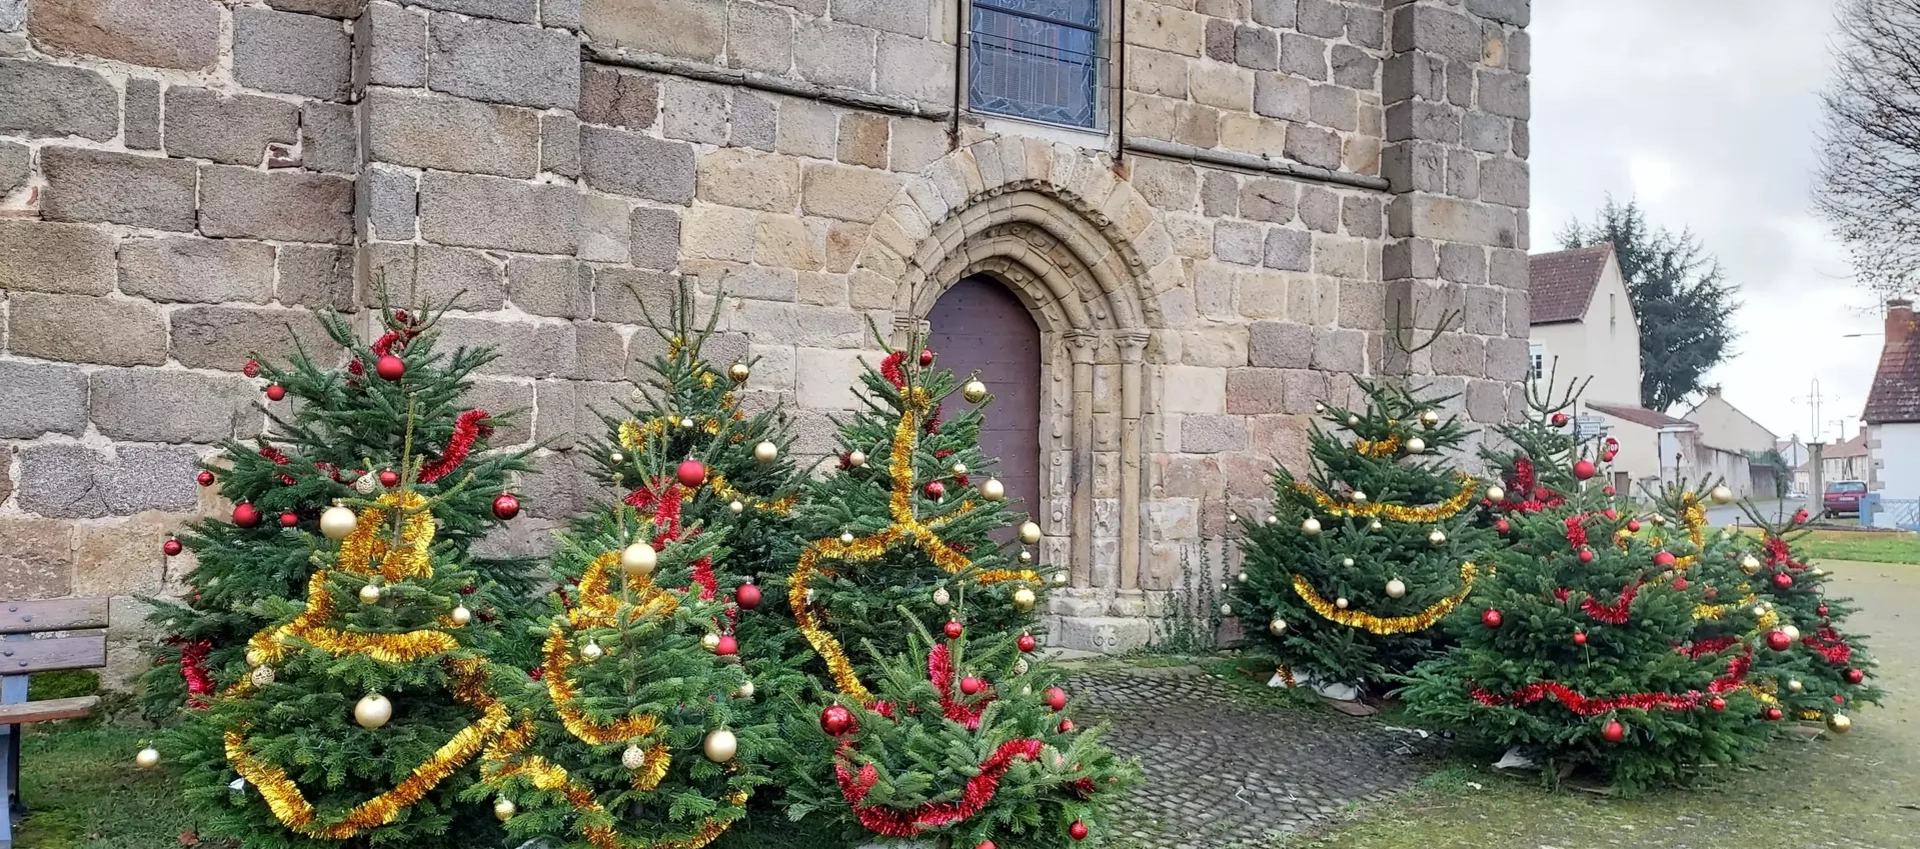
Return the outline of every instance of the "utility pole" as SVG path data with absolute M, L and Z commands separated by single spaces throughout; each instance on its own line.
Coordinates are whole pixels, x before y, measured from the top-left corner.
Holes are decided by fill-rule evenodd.
M 1858 416 L 1844 415 L 1840 418 L 1835 420 L 1829 420 L 1840 427 L 1837 438 L 1835 443 L 1844 442 L 1851 439 L 1851 432 L 1848 426 L 1850 421 L 1858 418 Z
M 1792 403 L 1810 405 L 1810 415 L 1811 441 L 1816 442 L 1820 441 L 1821 430 L 1820 423 L 1820 408 L 1823 401 L 1838 401 L 1840 396 L 1823 396 L 1820 390 L 1819 380 L 1815 377 L 1811 382 L 1811 389 L 1809 394 L 1791 399 Z

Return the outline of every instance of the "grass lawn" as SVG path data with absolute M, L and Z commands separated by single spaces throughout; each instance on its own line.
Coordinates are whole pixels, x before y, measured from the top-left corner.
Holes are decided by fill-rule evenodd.
M 36 727 L 24 738 L 21 777 L 22 798 L 33 815 L 15 832 L 17 849 L 162 849 L 179 846 L 179 835 L 192 827 L 164 772 L 136 770 L 131 759 L 149 732 L 114 728 L 48 730 Z
M 1813 530 L 1799 543 L 1808 558 L 1814 560 L 1841 560 L 1883 563 L 1920 564 L 1920 534 L 1905 532 L 1885 532 Z

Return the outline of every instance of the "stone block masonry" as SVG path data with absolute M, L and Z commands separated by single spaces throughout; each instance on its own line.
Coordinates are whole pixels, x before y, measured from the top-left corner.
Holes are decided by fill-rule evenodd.
M 953 89 L 960 18 L 945 0 L 30 0 L 0 24 L 0 268 L 0 597 L 161 592 L 187 567 L 151 554 L 183 516 L 222 509 L 190 484 L 192 462 L 265 426 L 257 383 L 238 374 L 248 356 L 282 357 L 297 342 L 330 357 L 314 309 L 354 310 L 363 328 L 378 285 L 450 305 L 445 340 L 501 347 L 469 403 L 526 410 L 496 441 L 541 444 L 542 472 L 520 485 L 529 516 L 493 543 L 500 551 L 541 552 L 556 520 L 599 497 L 575 437 L 624 396 L 634 361 L 661 348 L 641 322 L 682 274 L 700 278 L 702 307 L 720 314 L 712 358 L 758 360 L 741 400 L 751 410 L 787 403 L 806 460 L 833 448 L 832 415 L 856 408 L 845 384 L 876 351 L 870 327 L 905 338 L 959 278 L 986 274 L 1017 293 L 1039 328 L 1040 456 L 1022 459 L 1040 478 L 1041 557 L 1067 572 L 1052 632 L 1080 648 L 1115 647 L 1149 631 L 1128 620 L 1158 609 L 1201 537 L 1222 532 L 1227 506 L 1258 510 L 1274 460 L 1298 466 L 1315 402 L 1353 399 L 1352 373 L 1444 380 L 1476 422 L 1510 415 L 1509 384 L 1524 374 L 1528 87 L 1524 0 L 1126 0 L 1126 67 L 1108 69 L 1126 104 L 1097 131 L 1038 129 L 973 110 Z M 1401 363 L 1385 342 L 1397 315 L 1428 324 L 1448 304 L 1468 314 L 1440 345 Z

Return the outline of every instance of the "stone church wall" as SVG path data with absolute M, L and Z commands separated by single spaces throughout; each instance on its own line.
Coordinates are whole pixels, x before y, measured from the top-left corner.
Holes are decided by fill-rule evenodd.
M 874 357 L 869 324 L 902 337 L 958 275 L 992 273 L 1033 304 L 1043 340 L 1041 557 L 1069 569 L 1073 586 L 1056 597 L 1057 638 L 1077 647 L 1129 648 L 1200 538 L 1224 531 L 1226 499 L 1257 512 L 1273 459 L 1299 467 L 1313 403 L 1352 397 L 1351 374 L 1430 375 L 1479 423 L 1513 416 L 1526 363 L 1528 45 L 1526 0 L 1132 0 L 1108 21 L 1111 94 L 1098 133 L 955 112 L 957 3 L 921 0 L 0 0 L 0 469 L 0 598 L 166 593 L 191 562 L 158 554 L 163 534 L 189 514 L 220 509 L 192 483 L 192 464 L 222 438 L 259 432 L 258 387 L 237 373 L 249 352 L 279 356 L 298 338 L 322 346 L 312 308 L 365 308 L 375 279 L 437 301 L 460 296 L 444 327 L 449 340 L 502 345 L 474 403 L 529 411 L 506 441 L 552 440 L 507 548 L 538 549 L 554 520 L 597 498 L 568 435 L 598 426 L 590 410 L 626 397 L 631 363 L 660 344 L 639 322 L 684 273 L 697 275 L 722 320 L 715 358 L 758 357 L 749 402 L 794 405 L 803 455 L 825 454 L 861 356 Z M 1431 327 L 1448 308 L 1465 318 L 1410 361 L 1386 344 L 1390 324 Z M 123 630 L 141 617 L 130 599 L 114 615 Z

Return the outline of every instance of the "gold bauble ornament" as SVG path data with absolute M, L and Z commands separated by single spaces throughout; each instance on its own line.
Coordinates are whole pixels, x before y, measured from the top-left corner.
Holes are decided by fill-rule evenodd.
M 1054 573 L 1053 579 L 1054 585 L 1066 585 L 1069 580 L 1068 572 L 1062 571 Z
M 1278 636 L 1283 635 L 1286 631 L 1288 627 L 1287 623 L 1282 619 L 1276 618 L 1269 622 L 1268 629 L 1271 635 Z
M 1790 679 L 1787 683 L 1788 690 L 1793 693 L 1801 693 L 1804 689 L 1804 683 L 1798 679 Z
M 1338 597 L 1335 602 L 1335 606 L 1339 609 L 1344 610 L 1349 607 L 1349 600 L 1344 597 Z
M 497 800 L 493 808 L 494 814 L 498 820 L 504 822 L 512 818 L 517 812 L 517 806 L 510 800 L 504 797 Z
M 1013 668 L 1016 675 L 1025 675 L 1030 670 L 1030 666 L 1027 660 L 1023 657 L 1017 658 Z
M 995 502 L 1003 500 L 1005 496 L 1005 487 L 998 479 L 988 479 L 981 484 L 980 489 L 983 498 L 988 501 Z
M 1386 585 L 1386 592 L 1389 597 L 1396 599 L 1404 597 L 1408 588 L 1401 580 L 1396 578 L 1388 581 Z
M 373 604 L 379 602 L 382 596 L 382 590 L 379 586 L 371 584 L 366 584 L 358 591 L 358 596 L 361 602 L 367 604 Z
M 1360 418 L 1356 415 L 1348 415 L 1347 424 L 1349 427 L 1356 426 L 1360 423 Z
M 160 753 L 154 748 L 150 746 L 140 750 L 136 755 L 135 760 L 136 766 L 141 769 L 152 769 L 158 766 L 160 762 Z
M 604 654 L 604 649 L 597 644 L 597 642 L 591 639 L 580 649 L 580 654 L 582 658 L 588 661 L 593 661 L 601 658 Z
M 932 595 L 932 601 L 938 606 L 945 606 L 949 604 L 951 600 L 949 592 L 944 586 L 936 588 Z
M 1232 611 L 1230 604 L 1223 603 L 1220 608 L 1220 612 L 1222 616 L 1232 616 Z
M 1383 529 L 1383 525 L 1377 518 L 1369 522 L 1369 530 L 1377 532 Z
M 1019 562 L 1023 563 L 1030 563 L 1033 559 L 1033 554 L 1029 551 L 1024 550 L 1019 552 L 1018 557 Z
M 1012 594 L 1012 602 L 1015 608 L 1022 611 L 1031 610 L 1037 601 L 1035 593 L 1029 588 L 1021 587 Z
M 1839 734 L 1844 734 L 1850 731 L 1852 724 L 1850 718 L 1843 714 L 1838 713 L 1834 713 L 1827 718 L 1826 722 L 1829 729 Z
M 1667 524 L 1667 520 L 1664 515 L 1656 514 L 1651 517 L 1652 523 L 1656 526 L 1663 527 Z
M 708 633 L 702 637 L 701 643 L 704 648 L 710 652 L 717 650 L 720 642 L 720 636 L 715 633 Z
M 1354 558 L 1350 557 L 1344 557 L 1341 561 L 1342 568 L 1352 568 L 1355 564 Z
M 1801 638 L 1801 633 L 1797 627 L 1792 624 L 1784 624 L 1780 629 L 1791 641 L 1798 642 Z
M 261 665 L 253 668 L 249 675 L 249 681 L 254 688 L 263 688 L 272 684 L 275 679 L 275 672 L 270 666 Z
M 1019 526 L 1018 533 L 1019 540 L 1023 543 L 1029 545 L 1037 544 L 1040 540 L 1042 535 L 1040 526 L 1033 522 L 1029 521 L 1023 523 Z
M 1423 454 L 1426 450 L 1426 445 L 1423 439 L 1419 437 L 1412 437 L 1406 441 L 1405 445 L 1406 449 L 1409 454 Z
M 1351 500 L 1356 504 L 1362 504 L 1367 503 L 1368 497 L 1365 492 L 1358 490 L 1354 490 L 1351 494 Z
M 616 464 L 624 461 L 625 459 L 624 455 L 621 452 L 615 451 L 609 454 L 609 461 Z
M 762 441 L 755 446 L 754 455 L 756 461 L 762 464 L 768 464 L 774 462 L 778 456 L 778 447 L 770 441 Z
M 867 456 L 863 451 L 856 450 L 849 453 L 848 458 L 848 462 L 851 467 L 861 467 L 865 465 L 867 461 Z
M 358 524 L 356 514 L 350 509 L 337 503 L 322 512 L 319 523 L 323 536 L 330 540 L 341 540 L 352 534 Z
M 1248 574 L 1243 571 L 1236 574 L 1236 582 L 1244 584 L 1248 581 Z
M 1277 524 L 1278 520 L 1277 516 L 1273 515 L 1268 515 L 1264 521 L 1268 525 L 1273 525 Z
M 1430 544 L 1437 546 L 1444 544 L 1447 540 L 1446 534 L 1438 528 L 1430 533 L 1428 537 Z
M 1486 493 L 1486 497 L 1490 502 L 1497 503 L 1504 502 L 1506 493 L 1503 488 L 1497 485 L 1488 487 Z
M 1709 494 L 1712 501 L 1717 504 L 1728 504 L 1734 500 L 1734 494 L 1730 488 L 1723 484 L 1714 486 Z
M 362 728 L 377 729 L 385 725 L 391 719 L 393 710 L 391 702 L 383 695 L 376 693 L 365 696 L 357 702 L 353 710 L 354 719 Z
M 740 500 L 735 500 L 729 503 L 729 511 L 736 515 L 743 513 L 745 505 Z
M 1436 410 L 1428 410 L 1421 413 L 1420 420 L 1423 425 L 1430 427 L 1436 426 L 1440 422 L 1440 417 Z
M 462 626 L 466 625 L 471 621 L 472 615 L 471 611 L 463 605 L 457 605 L 450 614 L 451 621 L 457 626 Z
M 968 467 L 963 463 L 955 463 L 951 468 L 952 474 L 956 476 L 965 476 L 968 472 Z
M 749 366 L 744 363 L 735 363 L 729 367 L 728 373 L 730 378 L 736 383 L 745 383 L 751 376 L 751 371 Z
M 736 690 L 734 694 L 737 698 L 750 699 L 755 695 L 755 686 L 751 680 L 746 680 Z
M 984 383 L 976 379 L 969 381 L 963 385 L 962 392 L 963 396 L 968 402 L 977 404 L 986 398 L 988 390 Z
M 845 532 L 838 538 L 842 545 L 849 545 L 853 543 L 855 538 L 851 532 Z
M 257 649 L 248 648 L 245 653 L 245 659 L 249 666 L 258 666 L 266 663 L 266 658 L 265 653 Z
M 1321 522 L 1315 517 L 1310 516 L 1301 523 L 1301 531 L 1307 535 L 1316 535 L 1320 533 L 1322 529 Z
M 1323 403 L 1315 402 L 1314 409 L 1315 413 L 1320 414 L 1324 414 L 1327 409 Z
M 712 731 L 707 735 L 703 747 L 704 754 L 711 761 L 718 763 L 724 763 L 732 760 L 737 753 L 738 743 L 736 736 L 728 729 L 723 728 Z
M 622 752 L 621 762 L 624 767 L 630 770 L 638 770 L 645 766 L 646 760 L 646 750 L 637 745 L 631 745 Z
M 658 555 L 651 543 L 643 540 L 627 545 L 621 552 L 620 561 L 624 573 L 629 576 L 645 576 L 651 574 L 658 566 Z
M 1761 567 L 1760 561 L 1752 555 L 1747 555 L 1741 559 L 1741 568 L 1744 573 L 1749 575 L 1756 574 Z

